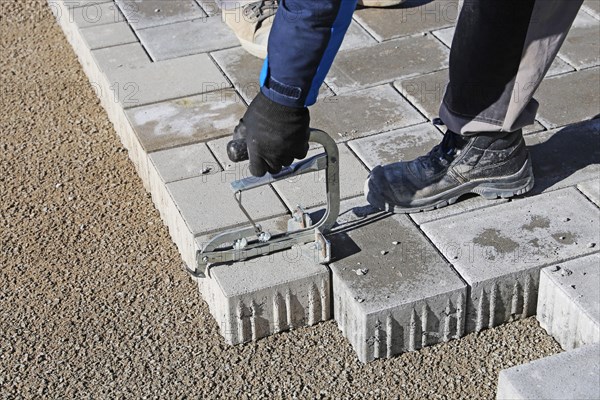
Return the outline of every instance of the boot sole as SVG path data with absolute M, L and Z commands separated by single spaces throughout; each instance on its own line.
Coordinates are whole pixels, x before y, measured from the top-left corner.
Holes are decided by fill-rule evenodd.
M 425 199 L 420 200 L 421 205 L 411 205 L 405 206 L 389 203 L 378 193 L 369 192 L 368 183 L 368 178 L 365 183 L 365 196 L 371 205 L 383 210 L 398 214 L 404 214 L 435 210 L 456 203 L 459 198 L 464 195 L 470 193 L 477 194 L 489 200 L 500 198 L 509 198 L 529 192 L 533 187 L 535 182 L 531 162 L 529 158 L 520 171 L 512 175 L 488 181 L 482 180 L 471 181 L 442 193 Z

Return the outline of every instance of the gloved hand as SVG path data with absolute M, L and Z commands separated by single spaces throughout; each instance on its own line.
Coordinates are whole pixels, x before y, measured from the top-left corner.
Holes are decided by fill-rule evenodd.
M 304 159 L 308 151 L 310 116 L 307 108 L 292 108 L 272 101 L 260 91 L 249 106 L 245 114 L 236 127 L 233 136 L 234 140 L 246 137 L 246 141 L 251 174 L 255 176 L 263 176 L 267 172 L 274 174 L 280 172 L 282 167 L 291 165 L 294 159 Z

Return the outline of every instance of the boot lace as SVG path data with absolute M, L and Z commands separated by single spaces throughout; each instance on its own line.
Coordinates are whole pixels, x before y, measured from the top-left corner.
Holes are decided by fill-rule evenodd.
M 262 0 L 246 5 L 243 10 L 244 17 L 249 21 L 259 23 L 272 16 L 276 13 L 278 6 L 278 0 Z

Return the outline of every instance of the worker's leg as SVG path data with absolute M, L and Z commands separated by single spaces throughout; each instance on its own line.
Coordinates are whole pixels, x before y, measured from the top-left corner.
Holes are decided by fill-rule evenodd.
M 533 123 L 538 105 L 532 96 L 550 67 L 583 1 L 577 0 L 465 0 L 457 25 L 450 56 L 450 80 L 440 111 L 440 117 L 450 130 L 466 135 L 484 132 L 511 132 Z
M 450 80 L 439 115 L 448 128 L 442 142 L 425 155 L 416 160 L 375 167 L 365 185 L 365 196 L 373 206 L 398 212 L 411 212 L 431 209 L 453 203 L 461 196 L 468 193 L 476 193 L 491 199 L 522 194 L 532 189 L 534 180 L 531 162 L 520 128 L 534 122 L 538 104 L 532 97 L 556 55 L 572 23 L 583 0 L 465 0 L 457 26 L 450 57 Z

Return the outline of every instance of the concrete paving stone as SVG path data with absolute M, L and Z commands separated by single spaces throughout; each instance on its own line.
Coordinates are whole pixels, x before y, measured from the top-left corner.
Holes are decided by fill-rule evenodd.
M 303 175 L 273 184 L 273 186 L 284 202 L 290 211 L 295 210 L 297 205 L 301 205 L 305 209 L 311 208 L 326 203 L 326 171 L 321 171 Z M 368 171 L 344 144 L 339 144 L 340 176 L 340 198 L 344 199 L 363 195 L 364 183 L 368 175 Z M 322 148 L 309 151 L 308 156 L 312 156 L 323 152 Z
M 587 399 L 594 400 L 600 398 L 600 345 L 591 345 L 579 349 L 558 354 L 500 371 L 498 383 L 497 400 L 543 399 L 547 400 L 572 399 Z
M 332 273 L 334 300 L 334 316 L 340 329 L 353 346 L 360 361 L 365 362 L 378 358 L 388 357 L 463 336 L 466 307 L 466 286 L 456 273 L 406 216 L 396 216 L 379 219 L 373 216 L 363 216 L 367 203 L 362 199 L 355 199 L 342 203 L 341 232 L 329 236 L 332 243 L 333 261 L 330 265 Z
M 219 17 L 208 17 L 190 21 L 186 21 L 148 28 L 136 31 L 140 40 L 154 61 L 159 61 L 194 54 L 204 53 L 215 50 L 231 47 L 239 46 L 239 41 L 229 27 L 221 21 Z
M 198 4 L 193 0 L 115 0 L 120 9 L 132 27 L 136 30 L 194 19 L 201 19 L 207 16 Z
M 185 179 L 217 173 L 223 171 L 218 163 L 212 160 L 212 155 L 205 143 L 198 143 L 174 148 L 160 151 L 149 154 L 149 158 L 164 183 L 168 183 Z
M 426 32 L 455 24 L 458 13 L 458 1 L 452 0 L 425 2 L 421 0 L 408 0 L 399 7 L 389 8 L 365 8 L 355 11 L 354 18 L 378 40 L 382 41 Z
M 600 342 L 600 252 L 592 255 L 580 258 L 542 269 L 540 275 L 540 283 L 536 317 L 543 328 L 560 343 L 561 347 L 566 350 Z
M 540 104 L 538 120 L 548 128 L 558 127 L 590 119 L 600 114 L 600 74 L 600 68 L 596 67 L 585 70 L 548 78 L 543 81 L 535 95 Z
M 196 0 L 196 1 L 201 7 L 205 13 L 209 16 L 220 16 L 221 14 L 221 9 L 219 5 L 219 2 L 215 0 Z
M 583 4 L 582 9 L 597 19 L 600 19 L 600 0 L 585 0 Z
M 550 131 L 536 133 L 525 137 L 531 157 L 536 182 L 531 194 L 536 194 L 570 186 L 592 179 L 597 179 L 600 174 L 600 149 L 598 145 L 600 138 L 600 119 L 590 121 Z
M 249 224 L 234 198 L 234 194 L 229 185 L 232 181 L 237 179 L 237 175 L 231 171 L 225 171 L 215 174 L 202 176 L 169 183 L 167 187 L 190 232 L 194 235 L 199 235 L 223 228 Z M 270 187 L 266 186 L 243 193 L 243 204 L 253 219 L 258 220 L 266 219 L 285 214 L 286 210 Z
M 600 207 L 600 181 L 598 178 L 596 179 L 580 183 L 577 187 L 586 197 Z
M 218 265 L 211 269 L 211 279 L 197 279 L 199 288 L 220 328 L 221 333 L 228 344 L 236 344 L 256 340 L 269 335 L 284 331 L 313 325 L 331 318 L 331 305 L 332 297 L 329 269 L 315 261 L 311 244 L 234 264 Z
M 415 159 L 427 153 L 436 145 L 440 143 L 443 137 L 439 131 L 430 123 L 425 123 L 350 141 L 347 143 L 369 169 L 373 169 L 375 166 L 388 164 L 400 161 L 407 161 Z
M 578 69 L 582 69 L 600 65 L 600 30 L 598 20 L 584 12 L 580 11 L 576 18 L 570 31 L 567 36 L 565 41 L 562 46 L 559 53 L 562 58 Z
M 326 79 L 327 83 L 336 94 L 350 91 L 365 87 L 378 85 L 414 75 L 427 73 L 446 68 L 448 57 L 448 50 L 435 39 L 425 36 L 420 36 L 393 40 L 361 48 L 338 53 L 333 65 Z
M 401 80 L 394 82 L 395 88 L 426 116 L 429 120 L 438 117 L 440 105 L 443 99 L 448 81 L 448 69 Z
M 311 123 L 314 127 L 325 130 L 337 141 L 346 141 L 371 134 L 401 128 L 426 121 L 390 84 L 375 87 L 326 98 L 311 108 Z
M 200 94 L 230 87 L 229 83 L 214 64 L 207 54 L 198 54 L 159 62 L 149 63 L 136 68 L 122 68 L 105 71 L 108 79 L 112 86 L 116 86 L 120 88 L 115 94 L 120 103 L 127 108 Z
M 115 1 L 113 0 L 57 0 L 64 4 L 64 6 L 68 9 L 70 9 L 82 7 L 93 5 L 98 5 L 104 3 L 111 3 Z
M 493 327 L 505 322 L 534 315 L 537 300 L 539 271 L 542 267 L 571 258 L 596 252 L 597 249 L 589 248 L 588 243 L 600 243 L 600 232 L 597 227 L 600 221 L 600 211 L 573 187 L 521 200 L 515 201 L 423 224 L 421 228 L 436 246 L 453 265 L 469 286 L 469 297 L 467 303 L 466 331 L 471 332 Z
M 232 89 L 222 90 L 189 97 L 128 109 L 126 113 L 144 149 L 149 152 L 230 135 L 247 108 L 239 97 Z
M 574 68 L 558 57 L 556 57 L 551 66 L 546 76 L 549 77 L 569 72 L 574 71 Z M 455 30 L 455 27 L 446 28 L 432 32 L 435 37 L 436 37 L 450 49 Z
M 99 25 L 81 29 L 81 36 L 90 50 L 95 50 L 104 47 L 118 46 L 123 44 L 136 43 L 138 40 L 127 22 L 118 22 L 115 24 Z
M 151 61 L 143 48 L 139 42 L 132 43 L 93 50 L 91 53 L 97 68 L 106 75 L 108 71 L 124 69 L 122 70 L 139 68 L 140 67 L 150 65 Z
M 253 56 L 240 47 L 228 49 L 210 53 L 211 55 L 233 84 L 236 90 L 248 104 L 250 103 L 259 91 L 260 87 L 259 80 L 260 72 L 263 65 L 263 60 Z M 333 92 L 325 84 L 320 87 L 319 100 L 324 100 L 329 97 L 333 96 Z
M 126 21 L 119 9 L 113 2 L 103 3 L 93 3 L 91 2 L 82 6 L 70 9 L 69 14 L 69 21 L 73 21 L 79 29 L 108 24 L 112 24 Z
M 450 27 L 449 27 L 438 30 L 433 31 L 432 34 L 442 42 L 446 47 L 451 48 L 451 46 L 453 38 L 455 31 L 456 27 L 452 26 Z
M 340 51 L 342 51 L 354 49 L 377 43 L 377 41 L 355 21 L 352 21 L 344 37 L 344 39 L 340 48 Z

